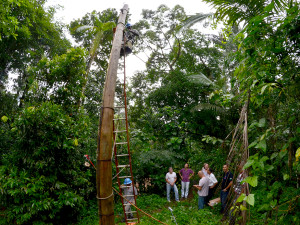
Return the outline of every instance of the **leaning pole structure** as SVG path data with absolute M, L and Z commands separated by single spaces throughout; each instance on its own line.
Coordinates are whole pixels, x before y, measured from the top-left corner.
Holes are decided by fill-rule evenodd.
M 100 112 L 100 119 L 98 133 L 97 158 L 97 177 L 96 175 L 97 192 L 99 219 L 99 224 L 104 225 L 111 225 L 115 224 L 114 217 L 114 203 L 112 185 L 112 155 L 113 129 L 114 107 L 114 101 L 116 84 L 118 65 L 122 42 L 124 26 L 128 10 L 128 6 L 126 3 L 121 10 L 118 21 L 112 46 L 103 93 L 103 100 Z

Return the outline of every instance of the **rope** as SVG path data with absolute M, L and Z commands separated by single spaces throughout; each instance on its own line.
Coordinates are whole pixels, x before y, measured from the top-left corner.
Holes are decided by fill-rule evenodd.
M 141 212 L 145 214 L 145 215 L 158 222 L 165 225 L 169 225 L 155 218 L 149 214 L 142 210 L 132 203 L 118 192 L 114 187 L 112 187 L 115 192 L 121 197 L 123 198 L 128 202 L 134 207 Z
M 96 170 L 96 168 L 92 161 L 91 160 L 88 155 L 83 155 L 87 158 L 85 159 L 88 159 L 90 163 L 91 163 L 95 170 Z
M 126 168 L 124 167 L 111 179 L 113 180 Z
M 100 200 L 104 200 L 109 198 L 113 196 L 113 190 L 111 194 L 112 195 L 107 196 L 109 197 L 99 198 L 97 195 L 96 198 Z
M 107 107 L 101 106 L 101 109 L 106 108 L 112 109 L 113 111 L 116 110 L 112 107 Z
M 118 22 L 118 24 L 122 24 L 125 28 L 125 24 L 121 22 Z

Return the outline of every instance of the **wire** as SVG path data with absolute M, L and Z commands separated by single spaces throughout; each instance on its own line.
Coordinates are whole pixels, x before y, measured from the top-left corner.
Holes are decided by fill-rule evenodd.
M 144 63 L 146 64 L 146 62 L 140 58 L 140 57 L 135 54 L 132 54 L 135 56 L 139 59 Z

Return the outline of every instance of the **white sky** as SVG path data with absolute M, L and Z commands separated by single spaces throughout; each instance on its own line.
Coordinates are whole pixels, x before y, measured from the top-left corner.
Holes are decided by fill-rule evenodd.
M 115 8 L 119 11 L 125 3 L 129 5 L 130 13 L 132 14 L 131 18 L 131 22 L 134 23 L 138 21 L 141 17 L 142 9 L 151 9 L 155 10 L 162 4 L 164 4 L 171 8 L 178 4 L 184 7 L 187 14 L 190 15 L 201 12 L 203 13 L 207 13 L 212 11 L 208 4 L 204 3 L 199 0 L 184 0 L 186 1 L 178 0 L 163 0 L 165 1 L 157 0 L 151 0 L 147 1 L 139 0 L 125 0 L 127 1 L 119 0 L 48 0 L 47 5 L 60 5 L 65 8 L 61 10 L 57 13 L 57 18 L 62 18 L 62 22 L 69 23 L 74 19 L 83 17 L 86 13 L 91 12 L 94 10 L 98 11 L 102 11 L 108 8 Z
M 212 12 L 212 8 L 207 4 L 199 0 L 163 0 L 165 1 L 157 0 L 151 0 L 147 1 L 139 0 L 125 0 L 127 1 L 119 0 L 48 0 L 47 6 L 61 5 L 63 8 L 59 10 L 56 14 L 55 18 L 63 23 L 68 24 L 73 20 L 83 17 L 86 13 L 91 12 L 94 10 L 98 11 L 102 11 L 108 8 L 116 8 L 118 12 L 123 6 L 124 4 L 128 4 L 130 10 L 131 18 L 131 23 L 133 24 L 140 20 L 141 18 L 142 9 L 150 9 L 155 10 L 162 4 L 164 4 L 171 8 L 178 4 L 185 8 L 187 15 L 192 15 L 198 13 L 205 13 Z M 127 57 L 126 67 L 128 76 L 132 76 L 135 71 L 145 69 L 145 64 L 139 59 L 133 55 Z M 139 57 L 146 61 L 145 54 L 139 54 Z M 68 34 L 67 37 L 71 37 Z

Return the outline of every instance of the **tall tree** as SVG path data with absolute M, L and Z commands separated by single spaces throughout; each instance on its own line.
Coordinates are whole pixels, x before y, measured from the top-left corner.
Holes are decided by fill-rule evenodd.
M 44 56 L 51 57 L 57 54 L 62 54 L 70 47 L 70 43 L 64 36 L 62 30 L 62 25 L 53 22 L 54 8 L 46 10 L 44 9 L 45 0 L 35 0 L 31 1 L 27 0 L 21 1 L 17 0 L 13 1 L 3 0 L 1 9 L 0 38 L 0 88 L 2 88 L 10 72 L 19 74 L 17 81 L 16 88 L 17 92 L 24 98 L 28 89 L 27 82 L 27 77 L 28 75 L 26 69 L 28 65 L 36 63 Z

